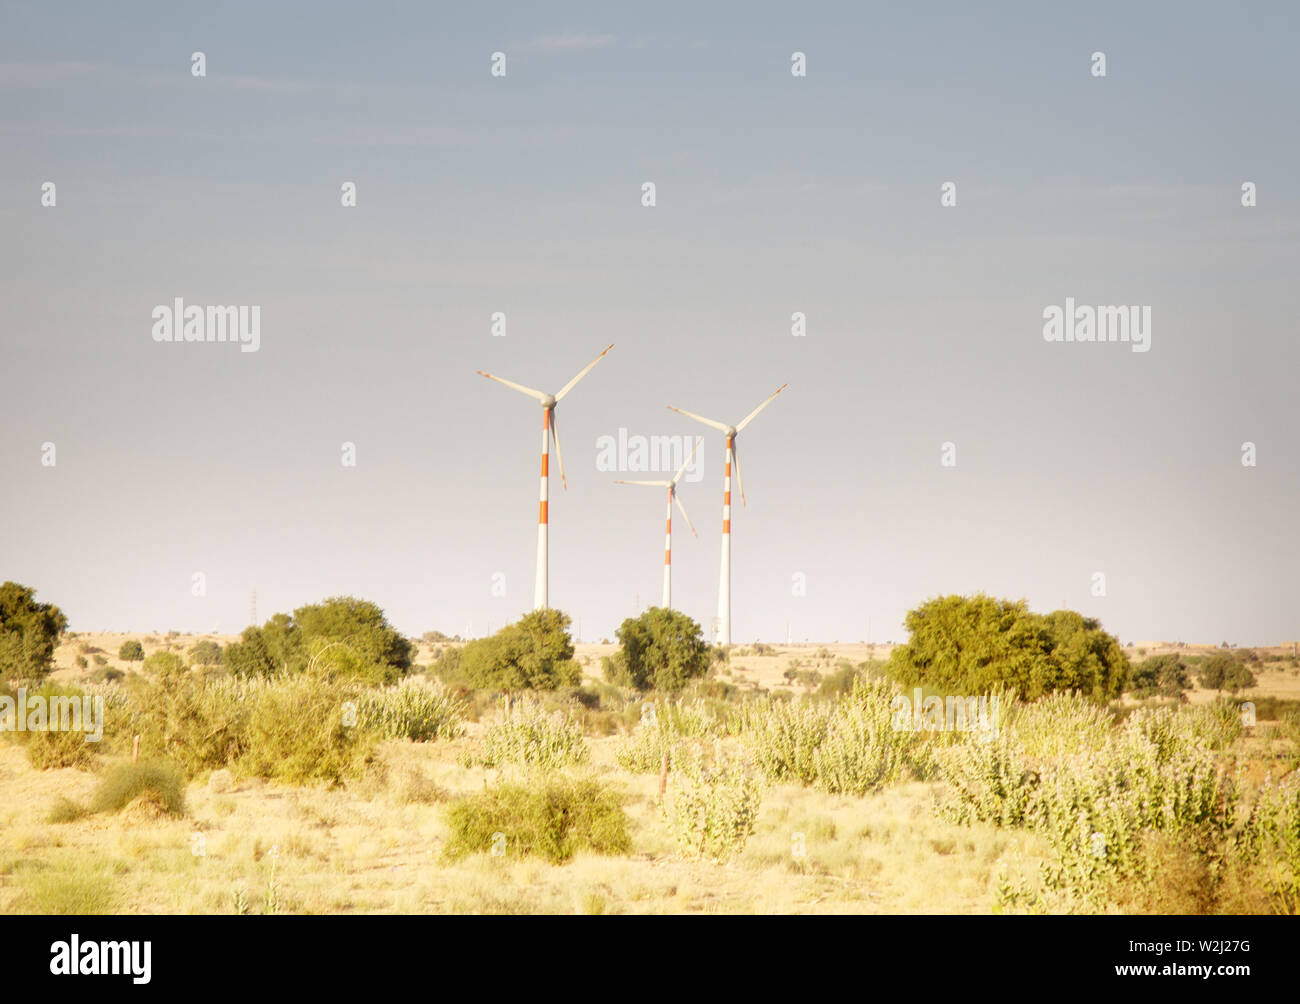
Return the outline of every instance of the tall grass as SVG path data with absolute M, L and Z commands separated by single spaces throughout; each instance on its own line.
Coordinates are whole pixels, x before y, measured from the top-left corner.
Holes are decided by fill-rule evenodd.
M 584 739 L 581 725 L 566 712 L 558 711 L 548 713 L 539 701 L 531 697 L 522 697 L 515 702 L 507 715 L 487 728 L 478 755 L 468 754 L 462 757 L 462 764 L 468 766 L 476 763 L 490 767 L 513 765 L 552 769 L 585 763 L 591 755 Z
M 468 713 L 467 703 L 440 681 L 411 678 L 393 686 L 363 690 L 358 701 L 360 723 L 387 739 L 407 739 L 417 742 L 457 739 L 464 733 L 464 721 Z

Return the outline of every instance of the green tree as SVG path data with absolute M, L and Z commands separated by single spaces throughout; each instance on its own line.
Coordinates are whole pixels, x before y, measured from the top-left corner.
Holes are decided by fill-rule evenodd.
M 182 673 L 186 668 L 184 661 L 180 655 L 172 652 L 159 650 L 153 653 L 146 658 L 143 663 L 143 668 L 145 672 L 162 676 Z
M 67 618 L 57 606 L 35 602 L 35 590 L 8 580 L 0 588 L 0 676 L 41 681 L 50 672 L 54 651 L 60 637 L 67 627 Z
M 459 670 L 474 688 L 504 690 L 547 690 L 562 686 L 575 686 L 581 682 L 581 667 L 573 660 L 574 648 L 567 629 L 571 621 L 568 615 L 553 609 L 533 610 L 513 624 L 507 625 L 490 637 L 469 642 L 461 650 Z
M 980 694 L 1000 685 L 1010 687 L 1021 699 L 1031 700 L 1057 690 L 1075 690 L 1101 703 L 1119 695 L 1128 670 L 1128 662 L 1117 639 L 1101 630 L 1099 621 L 1065 610 L 1043 615 L 1030 612 L 1025 602 L 997 599 L 981 594 L 970 597 L 951 595 L 935 598 L 908 612 L 905 623 L 910 635 L 908 643 L 895 647 L 885 668 L 889 675 L 905 685 L 928 687 L 951 694 Z
M 119 650 L 119 658 L 124 661 L 129 663 L 144 660 L 145 656 L 144 650 L 142 645 L 138 640 L 132 639 L 123 643 Z
M 1185 699 L 1184 692 L 1190 684 L 1186 665 L 1178 655 L 1172 653 L 1150 657 L 1132 666 L 1129 677 L 1128 688 L 1136 697 L 1143 698 L 1157 696 Z
M 375 682 L 393 683 L 410 671 L 415 647 L 388 623 L 382 610 L 372 603 L 350 597 L 338 597 L 298 608 L 292 615 L 278 613 L 260 627 L 245 628 L 240 640 L 227 646 L 223 661 L 238 676 L 266 676 L 279 672 L 298 673 L 310 668 L 337 677 L 361 678 Z
M 638 617 L 626 619 L 616 633 L 622 648 L 614 655 L 603 660 L 606 680 L 617 685 L 668 692 L 678 691 L 691 679 L 705 675 L 711 662 L 711 650 L 703 639 L 701 626 L 689 616 L 667 608 L 651 607 Z
M 189 651 L 192 664 L 203 666 L 219 665 L 223 658 L 222 648 L 218 643 L 204 639 L 195 644 Z

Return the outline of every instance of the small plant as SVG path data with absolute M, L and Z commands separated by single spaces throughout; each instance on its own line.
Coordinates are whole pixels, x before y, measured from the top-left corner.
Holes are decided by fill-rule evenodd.
M 729 757 L 716 747 L 711 757 L 700 745 L 691 745 L 677 758 L 670 784 L 670 794 L 664 811 L 671 831 L 683 857 L 725 861 L 741 853 L 755 826 L 762 800 L 762 784 L 752 766 L 741 759 Z
M 358 701 L 360 720 L 384 738 L 425 742 L 456 739 L 463 734 L 467 708 L 466 701 L 454 695 L 441 681 L 425 682 L 418 678 L 410 678 L 395 686 L 364 690 Z
M 496 856 L 514 858 L 537 856 L 555 865 L 569 861 L 576 852 L 587 851 L 603 855 L 625 854 L 631 847 L 627 821 L 619 795 L 593 779 L 558 776 L 534 780 L 531 785 L 504 782 L 453 802 L 445 813 L 452 834 L 442 853 L 451 862 L 475 853 L 488 853 Z
M 621 767 L 635 773 L 659 772 L 666 754 L 671 765 L 675 751 L 685 739 L 701 740 L 715 732 L 719 726 L 716 718 L 701 701 L 675 701 L 658 703 L 648 702 L 642 705 L 641 720 L 635 731 L 621 743 L 615 754 L 616 760 Z
M 171 765 L 159 762 L 123 763 L 107 773 L 91 803 L 91 812 L 117 812 L 143 795 L 162 812 L 176 817 L 185 813 L 185 794 L 186 781 L 183 772 Z
M 142 644 L 138 640 L 132 639 L 123 643 L 119 650 L 118 657 L 125 662 L 130 663 L 144 660 L 145 656 Z
M 529 697 L 518 700 L 503 719 L 490 725 L 484 735 L 481 751 L 477 758 L 466 758 L 466 765 L 476 762 L 487 767 L 498 767 L 508 764 L 551 769 L 584 763 L 589 759 L 590 752 L 584 740 L 581 725 L 565 712 L 557 711 L 548 714 L 538 700 Z

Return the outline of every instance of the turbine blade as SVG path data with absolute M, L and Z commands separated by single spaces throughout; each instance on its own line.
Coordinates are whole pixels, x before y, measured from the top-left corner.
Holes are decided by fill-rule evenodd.
M 662 488 L 671 487 L 671 482 L 632 480 L 615 480 L 613 483 L 617 484 L 632 485 L 653 486 Z
M 561 400 L 612 348 L 612 342 L 607 348 L 563 387 L 554 397 L 557 402 Z
M 675 503 L 676 503 L 693 535 L 694 536 L 699 537 L 685 509 L 675 491 L 674 490 L 673 497 Z
M 738 432 L 743 429 L 780 393 L 788 386 L 788 383 L 783 385 L 756 408 L 740 423 L 736 427 Z
M 735 474 L 742 501 L 742 505 L 747 505 L 743 488 L 743 480 L 741 476 L 737 449 L 733 440 L 732 449 L 732 461 Z
M 554 442 L 562 481 L 562 489 L 567 492 L 567 480 L 565 474 L 562 450 L 558 433 L 558 428 L 556 422 L 555 409 L 552 407 L 550 417 L 550 425 L 551 435 Z
M 486 372 L 479 370 L 478 373 L 487 378 L 530 396 L 540 401 L 544 401 L 546 397 L 544 393 L 504 379 Z
M 670 484 L 675 486 L 679 479 L 680 479 L 693 458 L 703 440 L 702 436 L 695 440 L 695 445 L 690 454 L 684 461 L 680 468 L 672 480 Z
M 673 406 L 668 406 L 670 410 L 680 413 L 689 418 L 693 419 L 725 433 L 728 428 L 726 425 L 680 409 Z

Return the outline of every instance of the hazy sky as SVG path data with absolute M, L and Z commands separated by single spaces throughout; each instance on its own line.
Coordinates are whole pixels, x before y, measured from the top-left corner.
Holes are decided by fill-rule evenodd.
M 905 611 L 933 594 L 980 591 L 1093 614 L 1122 638 L 1270 644 L 1300 637 L 1300 376 L 1297 319 L 1300 15 L 1292 4 L 987 4 L 636 4 L 68 4 L 0 2 L 0 572 L 64 607 L 75 630 L 242 630 L 256 587 L 259 618 L 342 592 L 374 599 L 405 632 L 493 630 L 532 606 L 540 408 L 474 373 L 481 368 L 553 393 L 611 341 L 616 347 L 558 408 L 570 490 L 552 478 L 550 598 L 596 640 L 660 595 L 663 497 L 596 467 L 599 436 L 704 434 L 704 479 L 680 490 L 700 537 L 676 522 L 674 602 L 708 627 L 716 609 L 723 440 L 666 409 L 669 404 L 735 423 L 785 381 L 791 386 L 739 437 L 748 506 L 733 512 L 733 639 L 895 640 Z M 261 307 L 261 349 L 153 341 L 151 310 L 174 301 Z M 1044 308 L 1076 303 L 1151 307 L 1151 348 L 1043 340 Z M 357 183 L 357 208 L 339 205 L 345 181 Z M 492 312 L 507 314 L 507 336 L 491 336 Z M 793 52 L 806 52 L 807 77 L 791 76 Z M 957 183 L 957 206 L 940 206 L 945 181 Z M 506 52 L 506 77 L 490 75 L 494 51 Z M 793 312 L 807 314 L 807 336 L 791 336 Z M 1257 185 L 1257 206 L 1242 207 L 1242 183 Z M 644 181 L 656 183 L 657 206 L 641 206 Z M 356 467 L 342 466 L 342 442 L 356 443 Z M 206 54 L 206 77 L 191 75 L 192 52 Z M 44 182 L 56 183 L 57 205 L 41 206 Z

